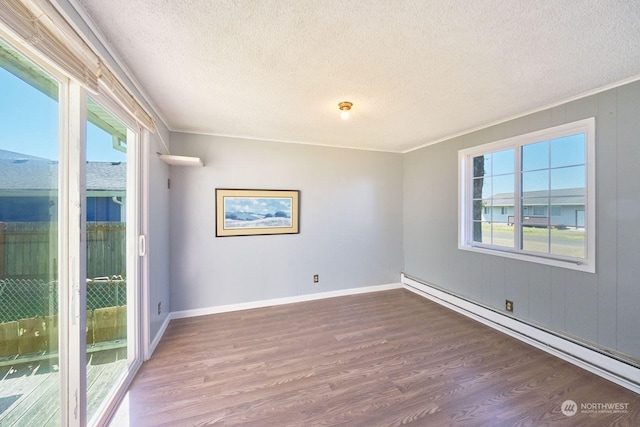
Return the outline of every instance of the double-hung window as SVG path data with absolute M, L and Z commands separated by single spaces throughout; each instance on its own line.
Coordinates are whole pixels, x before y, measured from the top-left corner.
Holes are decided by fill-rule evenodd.
M 595 273 L 595 164 L 594 160 L 595 134 L 595 118 L 579 121 L 459 151 L 459 248 Z

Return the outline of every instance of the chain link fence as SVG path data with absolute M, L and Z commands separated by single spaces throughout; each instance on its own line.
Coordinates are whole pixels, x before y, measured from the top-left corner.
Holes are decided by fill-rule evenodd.
M 21 319 L 58 315 L 58 281 L 47 282 L 37 279 L 0 279 L 0 324 Z M 126 280 L 119 276 L 115 276 L 111 278 L 98 278 L 87 281 L 87 294 L 86 299 L 87 309 L 92 311 L 98 308 L 110 307 L 126 305 L 127 292 L 126 287 Z

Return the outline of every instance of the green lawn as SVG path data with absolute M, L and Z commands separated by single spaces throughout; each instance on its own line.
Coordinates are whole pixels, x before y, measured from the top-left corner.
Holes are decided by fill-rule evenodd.
M 575 229 L 571 228 L 563 229 L 550 229 L 545 228 L 523 227 L 523 232 L 522 243 L 525 250 L 547 254 L 560 255 L 573 257 L 584 258 L 585 254 L 585 234 L 584 229 Z M 482 242 L 499 246 L 514 247 L 515 231 L 514 227 L 503 223 L 482 223 Z M 550 237 L 551 250 L 549 252 L 549 239 Z

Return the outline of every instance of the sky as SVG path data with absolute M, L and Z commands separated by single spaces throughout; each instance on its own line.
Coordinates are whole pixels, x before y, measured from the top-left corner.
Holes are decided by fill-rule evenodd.
M 556 189 L 585 188 L 585 134 L 578 134 L 523 146 L 522 151 L 522 179 L 524 192 L 541 190 Z M 493 175 L 492 179 L 484 179 L 483 184 L 483 198 L 502 193 L 513 193 L 515 159 L 515 149 L 509 149 L 485 155 L 484 165 L 485 175 Z
M 58 102 L 50 98 L 0 67 L 0 149 L 53 160 L 59 160 L 58 147 Z M 89 122 L 87 128 L 87 161 L 126 161 L 126 155 L 112 148 L 111 136 Z
M 278 211 L 282 211 L 290 214 L 292 207 L 292 198 L 261 198 L 239 197 L 225 197 L 224 200 L 225 208 L 225 212 L 245 212 L 250 213 L 265 214 L 269 213 L 273 214 Z

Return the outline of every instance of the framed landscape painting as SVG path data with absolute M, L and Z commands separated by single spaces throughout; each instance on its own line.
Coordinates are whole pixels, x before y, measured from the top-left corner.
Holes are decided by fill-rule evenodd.
M 285 234 L 299 234 L 299 190 L 259 190 L 237 189 L 216 189 L 216 237 Z

